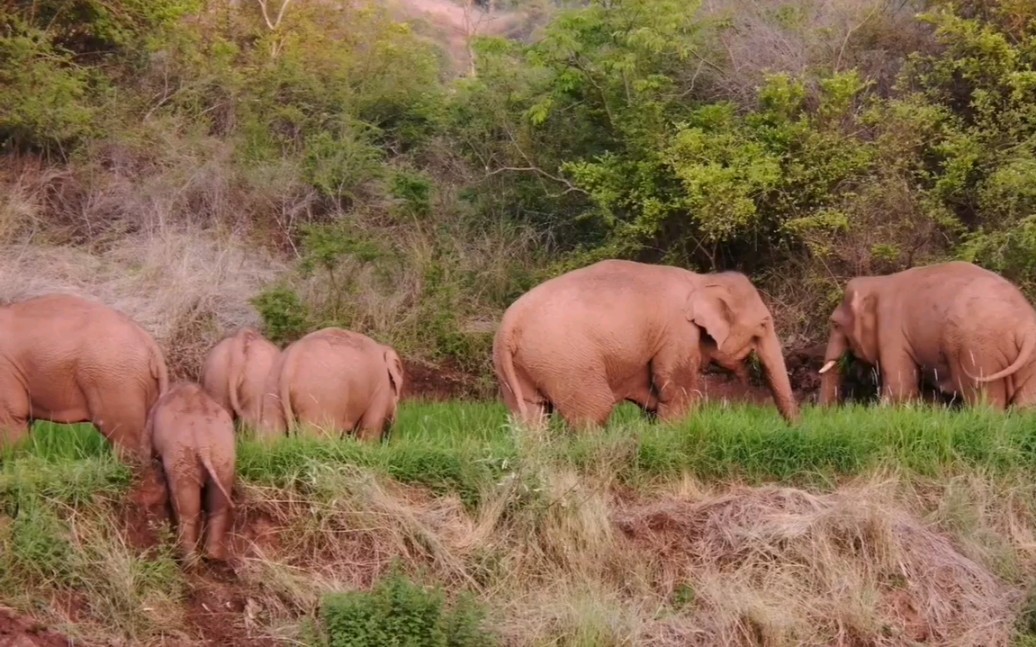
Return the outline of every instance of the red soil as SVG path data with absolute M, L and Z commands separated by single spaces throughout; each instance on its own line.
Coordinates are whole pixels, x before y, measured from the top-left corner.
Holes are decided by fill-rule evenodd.
M 55 632 L 46 629 L 37 623 L 27 618 L 15 615 L 12 611 L 5 608 L 0 608 L 0 647 L 69 647 L 73 644 L 71 640 Z M 83 645 L 77 641 L 75 645 Z

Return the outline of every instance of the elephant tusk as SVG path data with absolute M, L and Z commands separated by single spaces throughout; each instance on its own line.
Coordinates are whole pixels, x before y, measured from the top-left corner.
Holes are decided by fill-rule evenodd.
M 830 370 L 830 369 L 836 365 L 837 361 L 835 360 L 830 360 L 824 364 L 822 368 L 821 367 L 818 373 L 823 374 Z

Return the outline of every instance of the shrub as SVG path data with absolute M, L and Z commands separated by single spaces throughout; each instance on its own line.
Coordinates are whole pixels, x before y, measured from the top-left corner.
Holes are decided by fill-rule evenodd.
M 322 610 L 328 645 L 332 647 L 397 646 L 420 647 L 442 647 L 489 646 L 496 643 L 482 626 L 482 612 L 471 598 L 462 597 L 452 606 L 446 606 L 441 590 L 424 588 L 412 582 L 398 570 L 394 569 L 368 593 L 354 592 L 332 594 L 325 597 Z

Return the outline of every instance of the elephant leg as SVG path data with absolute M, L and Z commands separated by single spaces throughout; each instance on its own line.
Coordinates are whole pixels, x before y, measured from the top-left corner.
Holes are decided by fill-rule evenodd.
M 30 415 L 30 404 L 28 396 L 24 388 L 15 381 L 9 378 L 0 378 L 0 447 L 15 445 L 20 442 L 29 435 L 31 422 Z
M 125 397 L 121 399 L 114 397 L 103 398 L 96 391 L 87 395 L 87 401 L 93 422 L 103 436 L 108 439 L 116 453 L 123 460 L 134 457 L 146 460 L 150 457 L 141 455 L 144 448 L 143 437 L 147 416 L 146 406 L 143 398 Z
M 615 398 L 602 370 L 588 372 L 583 379 L 566 381 L 560 386 L 556 395 L 552 393 L 552 400 L 557 411 L 566 422 L 575 429 L 583 430 L 595 427 L 605 426 L 615 405 Z
M 918 367 L 906 352 L 898 351 L 882 352 L 880 360 L 882 380 L 882 401 L 891 404 L 900 404 L 918 399 L 920 394 L 919 387 L 920 372 Z
M 361 441 L 368 442 L 380 441 L 387 425 L 388 416 L 386 407 L 382 406 L 371 407 L 364 415 L 356 426 L 357 432 L 357 436 Z
M 699 385 L 701 360 L 696 351 L 689 355 L 674 345 L 662 349 L 651 361 L 651 369 L 652 381 L 658 394 L 658 419 L 664 423 L 684 418 L 696 405 L 701 396 Z
M 1008 403 L 1008 380 L 1002 380 L 981 384 L 970 378 L 958 365 L 954 381 L 955 385 L 963 400 L 967 405 L 972 407 L 984 404 L 998 410 L 1006 410 Z M 977 374 L 981 371 L 974 366 L 967 368 L 971 373 Z
M 230 503 L 210 477 L 205 488 L 205 506 L 207 517 L 207 525 L 205 537 L 205 553 L 211 559 L 221 561 L 225 560 L 227 555 L 227 545 L 226 536 L 232 524 L 232 509 Z M 221 484 L 228 493 L 232 491 L 234 479 L 233 463 L 216 463 L 214 467 Z
M 191 555 L 195 552 L 199 535 L 202 509 L 201 498 L 202 471 L 192 456 L 190 460 L 164 461 L 164 467 L 177 528 L 177 538 L 178 544 L 185 555 Z
M 549 401 L 517 365 L 515 371 L 515 376 L 519 383 L 523 397 L 524 416 L 515 395 L 507 386 L 501 385 L 499 390 L 505 405 L 512 416 L 522 426 L 539 429 L 546 426 L 547 419 L 552 407 Z
M 627 396 L 626 401 L 631 402 L 638 406 L 645 415 L 652 416 L 656 416 L 658 410 L 659 402 L 658 398 L 650 387 L 650 384 L 646 384 L 642 388 L 638 388 Z

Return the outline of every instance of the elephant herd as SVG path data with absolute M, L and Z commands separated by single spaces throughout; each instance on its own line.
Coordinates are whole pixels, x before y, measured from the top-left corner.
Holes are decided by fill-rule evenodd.
M 34 420 L 94 424 L 122 458 L 147 467 L 172 508 L 183 552 L 193 554 L 200 534 L 202 511 L 207 512 L 206 556 L 225 559 L 235 461 L 235 420 L 264 437 L 284 436 L 294 429 L 313 429 L 332 434 L 352 433 L 364 440 L 378 441 L 394 423 L 404 381 L 402 361 L 394 349 L 360 333 L 324 327 L 281 349 L 248 327 L 226 337 L 208 351 L 199 383 L 181 381 L 171 384 L 163 354 L 153 338 L 129 317 L 95 301 L 53 293 L 0 307 L 0 446 L 23 439 Z M 800 417 L 772 314 L 749 279 L 739 272 L 699 274 L 676 267 L 612 259 L 582 267 L 541 283 L 517 299 L 504 313 L 493 342 L 492 361 L 502 397 L 512 415 L 523 425 L 542 426 L 553 412 L 577 429 L 605 424 L 615 406 L 628 401 L 663 421 L 682 419 L 698 404 L 702 369 L 713 362 L 745 379 L 747 356 L 757 354 L 779 412 L 790 425 Z M 835 404 L 840 392 L 839 362 L 847 353 L 879 370 L 883 400 L 896 403 L 918 398 L 922 382 L 974 405 L 982 400 L 1002 409 L 1036 404 L 1036 312 L 1016 286 L 997 274 L 966 262 L 947 262 L 880 276 L 859 276 L 846 283 L 842 302 L 832 314 L 819 400 L 822 405 Z

